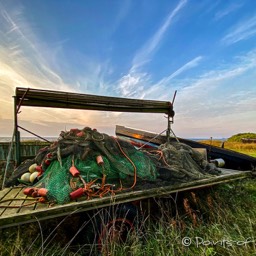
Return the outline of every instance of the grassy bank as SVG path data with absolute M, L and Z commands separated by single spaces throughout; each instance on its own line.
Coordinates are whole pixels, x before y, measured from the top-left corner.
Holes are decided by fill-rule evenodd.
M 224 148 L 232 150 L 238 152 L 246 154 L 251 156 L 256 157 L 256 143 L 246 143 L 231 141 L 225 141 L 224 144 Z M 201 142 L 205 143 L 206 144 L 221 147 L 223 144 L 223 142 L 219 140 L 202 140 Z

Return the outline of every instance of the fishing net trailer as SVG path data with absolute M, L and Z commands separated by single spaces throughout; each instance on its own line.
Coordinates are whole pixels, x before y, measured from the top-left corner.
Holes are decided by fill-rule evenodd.
M 140 151 L 137 151 L 129 145 L 112 138 L 105 134 L 100 134 L 96 130 L 86 127 L 82 130 L 72 129 L 68 132 L 62 132 L 58 141 L 45 149 L 42 149 L 29 167 L 27 166 L 30 162 L 20 165 L 6 184 L 10 186 L 15 179 L 19 178 L 23 181 L 33 183 L 38 176 L 42 182 L 37 186 L 41 189 L 31 188 L 27 188 L 24 193 L 30 196 L 45 196 L 47 192 L 48 199 L 52 198 L 57 202 L 62 204 L 69 201 L 69 199 L 73 200 L 86 193 L 89 198 L 95 196 L 103 196 L 106 192 L 124 190 L 121 183 L 120 188 L 116 189 L 104 183 L 112 179 L 118 179 L 123 180 L 129 176 L 133 176 L 134 180 L 131 189 L 135 186 L 137 176 L 144 179 L 151 180 L 156 179 L 156 168 L 152 161 Z M 58 108 L 85 109 L 94 110 L 149 113 L 162 113 L 167 114 L 168 123 L 166 131 L 169 138 L 171 129 L 170 124 L 174 118 L 173 103 L 176 95 L 176 91 L 172 102 L 119 98 L 45 90 L 40 90 L 28 88 L 18 88 L 14 97 L 15 126 L 14 131 L 15 141 L 16 163 L 19 165 L 21 161 L 20 150 L 20 135 L 19 128 L 38 136 L 34 133 L 18 125 L 18 116 L 21 106 Z M 103 176 L 101 184 L 95 183 L 101 176 Z M 30 171 L 20 176 L 27 168 Z M 69 182 L 69 175 L 72 174 L 72 181 Z M 85 188 L 79 187 L 81 182 Z M 71 189 L 78 188 L 71 193 Z
M 27 181 L 30 186 L 24 189 L 24 194 L 34 198 L 43 203 L 48 202 L 56 204 L 64 204 L 83 197 L 83 200 L 94 198 L 101 198 L 106 195 L 113 195 L 120 192 L 128 192 L 135 188 L 137 181 L 155 182 L 160 176 L 160 184 L 167 180 L 185 181 L 198 179 L 219 173 L 218 169 L 206 162 L 200 154 L 189 147 L 177 141 L 170 146 L 169 139 L 171 131 L 174 114 L 172 102 L 141 100 L 99 96 L 23 88 L 16 88 L 15 105 L 15 129 L 16 161 L 20 162 L 19 143 L 19 129 L 26 129 L 18 125 L 18 116 L 21 106 L 68 108 L 126 112 L 157 113 L 167 114 L 168 125 L 166 130 L 167 140 L 166 144 L 161 145 L 158 150 L 148 151 L 138 150 L 129 143 L 97 131 L 88 127 L 61 132 L 58 140 L 50 145 L 40 150 L 34 159 L 23 163 L 15 170 L 12 181 L 21 174 L 20 179 L 23 183 Z M 100 242 L 112 230 L 116 230 L 118 225 L 120 231 L 125 230 L 129 227 L 132 228 L 137 211 L 135 206 L 130 203 L 115 207 L 116 217 L 108 221 L 106 225 L 108 231 L 101 229 L 102 231 L 99 236 Z
M 79 109 L 90 110 L 111 111 L 126 112 L 149 113 L 159 113 L 166 114 L 168 122 L 166 133 L 169 134 L 171 130 L 170 125 L 173 121 L 174 114 L 173 107 L 173 103 L 166 101 L 144 100 L 109 97 L 100 96 L 67 92 L 48 90 L 42 90 L 38 89 L 17 87 L 14 98 L 14 130 L 11 149 L 12 149 L 14 143 L 15 151 L 15 162 L 18 167 L 22 161 L 21 157 L 20 146 L 20 130 L 24 130 L 29 133 L 39 138 L 48 142 L 46 139 L 31 131 L 19 125 L 19 114 L 22 106 L 35 107 Z M 5 181 L 6 173 L 8 167 L 8 160 L 7 162 L 2 189 L 6 183 Z M 17 171 L 16 175 L 20 175 Z M 173 100 L 174 102 L 176 91 Z M 30 170 L 33 170 L 32 166 Z M 13 176 L 15 176 L 15 172 Z
M 35 158 L 30 162 L 22 165 L 16 172 L 19 176 L 24 170 L 29 169 L 28 173 L 23 174 L 20 180 L 33 182 L 36 177 L 35 172 L 41 180 L 32 188 L 28 188 L 24 191 L 26 195 L 37 197 L 38 196 L 47 197 L 48 200 L 62 204 L 76 199 L 85 194 L 88 199 L 95 197 L 101 197 L 108 193 L 113 193 L 128 189 L 123 187 L 123 183 L 133 177 L 133 182 L 128 188 L 133 189 L 137 182 L 137 178 L 147 181 L 155 181 L 159 173 L 163 173 L 170 168 L 173 178 L 186 180 L 187 176 L 191 180 L 199 178 L 208 171 L 215 170 L 204 161 L 200 155 L 184 145 L 179 145 L 180 142 L 164 145 L 153 152 L 145 152 L 137 149 L 130 144 L 117 138 L 109 136 L 89 127 L 80 130 L 76 128 L 66 132 L 61 132 L 58 140 L 47 147 L 40 150 Z M 168 123 L 167 128 L 167 143 L 168 143 L 171 130 L 170 124 L 174 118 L 173 103 L 176 95 L 176 91 L 171 102 L 129 99 L 60 92 L 44 90 L 39 90 L 27 88 L 16 88 L 15 105 L 15 113 L 16 151 L 17 161 L 20 159 L 18 146 L 19 142 L 18 119 L 17 117 L 21 106 L 49 107 L 113 111 L 132 112 L 161 113 L 167 114 Z M 16 178 L 12 176 L 12 181 Z

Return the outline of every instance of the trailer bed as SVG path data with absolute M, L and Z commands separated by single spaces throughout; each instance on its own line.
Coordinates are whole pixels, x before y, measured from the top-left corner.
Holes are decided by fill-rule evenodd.
M 71 202 L 63 205 L 52 205 L 48 203 L 34 203 L 36 199 L 27 196 L 23 194 L 24 187 L 19 187 L 7 188 L 0 191 L 0 229 L 32 222 L 63 216 L 70 215 L 75 213 L 97 209 L 116 204 L 125 203 L 148 198 L 166 196 L 172 193 L 205 187 L 227 182 L 252 176 L 252 171 L 240 171 L 229 169 L 225 169 L 221 168 L 221 175 L 189 182 L 181 183 L 165 186 L 157 186 L 146 189 L 140 189 L 135 187 L 132 191 L 121 192 L 117 194 L 88 200 L 84 199 L 80 199 L 75 202 Z M 27 206 L 23 206 L 31 203 L 33 204 Z M 10 206 L 12 207 L 5 207 Z

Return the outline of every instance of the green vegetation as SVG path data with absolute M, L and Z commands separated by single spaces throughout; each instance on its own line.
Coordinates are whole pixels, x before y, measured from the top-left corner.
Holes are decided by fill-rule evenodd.
M 253 181 L 247 181 L 245 182 L 237 182 L 226 185 L 221 185 L 212 189 L 201 191 L 193 192 L 183 198 L 183 206 L 185 211 L 182 215 L 178 215 L 174 218 L 164 212 L 162 217 L 149 228 L 147 236 L 144 243 L 136 241 L 128 248 L 120 247 L 114 251 L 114 255 L 128 255 L 126 251 L 130 251 L 130 255 L 203 255 L 255 255 L 256 245 L 256 210 L 254 205 L 256 201 L 256 188 Z M 183 246 L 190 241 L 191 238 L 191 246 Z
M 159 199 L 154 201 L 155 207 L 148 211 L 142 214 L 141 220 L 135 232 L 130 233 L 126 242 L 122 244 L 110 243 L 107 248 L 103 248 L 103 255 L 195 255 L 203 256 L 209 255 L 255 255 L 256 247 L 256 189 L 255 180 L 248 179 L 220 185 L 210 188 L 186 192 L 175 195 L 167 199 Z M 96 255 L 97 247 L 95 243 L 90 245 L 81 244 L 77 245 L 71 244 L 72 237 L 69 236 L 71 232 L 71 228 L 79 230 L 80 227 L 76 221 L 77 216 L 74 216 L 71 222 L 63 224 L 60 219 L 25 225 L 1 231 L 0 252 L 0 256 L 9 255 Z M 88 232 L 89 228 L 87 223 L 81 233 Z M 191 238 L 191 246 L 185 246 L 184 243 L 189 242 Z
M 256 143 L 244 143 L 235 141 L 228 139 L 228 140 L 224 142 L 224 148 L 235 151 L 241 153 L 246 154 L 251 156 L 256 157 Z M 206 144 L 215 146 L 219 147 L 223 146 L 223 142 L 219 140 L 202 140 L 201 142 Z M 230 138 L 237 136 L 235 135 Z
M 242 140 L 243 138 L 248 139 L 256 139 L 256 133 L 252 133 L 248 132 L 249 133 L 241 133 L 234 135 L 227 139 L 229 140 L 226 141 L 231 142 L 242 142 Z

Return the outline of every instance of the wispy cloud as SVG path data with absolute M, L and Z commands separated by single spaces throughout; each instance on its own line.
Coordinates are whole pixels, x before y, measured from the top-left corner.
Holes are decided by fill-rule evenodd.
M 46 51 L 43 44 L 39 42 L 30 24 L 27 23 L 21 7 L 17 6 L 9 11 L 0 3 L 1 10 L 0 13 L 0 21 L 1 25 L 0 32 L 0 86 L 1 96 L 0 103 L 1 107 L 0 120 L 0 124 L 5 130 L 1 129 L 1 134 L 12 134 L 12 130 L 3 124 L 8 123 L 13 119 L 13 101 L 12 97 L 15 91 L 15 87 L 26 87 L 42 89 L 49 89 L 65 91 L 77 91 L 78 87 L 65 83 L 62 78 L 49 64 L 48 59 L 44 58 L 42 53 Z M 50 133 L 48 127 L 48 135 L 58 134 L 60 127 L 71 126 L 75 124 L 79 125 L 90 125 L 95 114 L 76 111 L 56 109 L 47 109 L 47 112 L 43 109 L 31 108 L 25 110 L 21 112 L 20 117 L 20 124 L 26 124 L 28 129 L 33 130 L 37 125 L 49 127 L 51 122 L 60 124 L 53 127 Z M 55 52 L 54 49 L 47 49 L 49 56 L 51 51 Z
M 190 61 L 185 64 L 170 75 L 162 80 L 160 81 L 166 83 L 170 81 L 172 79 L 176 77 L 182 73 L 188 70 L 197 66 L 198 66 L 198 65 L 203 58 L 202 56 L 199 56 Z
M 163 23 L 153 35 L 137 52 L 134 57 L 132 62 L 132 66 L 127 74 L 120 78 L 117 88 L 117 92 L 122 96 L 127 97 L 131 97 L 137 95 L 137 97 L 144 98 L 144 90 L 146 83 L 150 80 L 150 76 L 145 72 L 141 72 L 140 69 L 142 66 L 148 62 L 157 49 L 160 43 L 171 24 L 174 19 L 186 4 L 188 0 L 181 0 L 174 9 L 170 11 L 170 12 L 166 18 Z
M 171 89 L 172 85 L 170 83 L 172 79 L 189 70 L 199 65 L 203 58 L 202 56 L 199 56 L 186 63 L 181 67 L 174 72 L 169 75 L 170 76 L 165 77 L 153 85 L 148 87 L 145 93 L 145 96 L 148 97 L 153 97 L 153 95 L 159 99 L 162 99 L 167 100 L 166 96 L 168 96 L 162 92 L 164 88 L 166 90 L 167 88 Z M 173 88 L 172 88 L 174 93 L 175 89 Z
M 217 69 L 204 73 L 196 79 L 184 80 L 184 87 L 179 89 L 175 102 L 176 118 L 175 126 L 177 130 L 182 132 L 178 136 L 184 136 L 184 134 L 190 134 L 190 136 L 228 136 L 238 132 L 249 131 L 255 129 L 255 120 L 247 117 L 256 115 L 255 108 L 256 97 L 255 84 L 255 74 L 251 73 L 256 69 L 256 49 L 247 54 L 238 58 L 234 58 L 234 63 L 228 67 L 219 66 Z M 244 88 L 243 84 L 246 84 L 246 91 Z
M 144 96 L 144 88 L 149 79 L 149 75 L 147 73 L 131 72 L 127 74 L 123 76 L 122 76 L 118 82 L 118 90 L 122 97 L 132 97 L 143 98 Z
M 176 114 L 174 124 L 177 136 L 192 136 L 196 137 L 201 136 L 228 136 L 228 134 L 255 129 L 255 121 L 252 120 L 256 113 L 256 89 L 250 85 L 255 82 L 256 56 L 256 49 L 244 55 L 234 57 L 232 64 L 219 66 L 215 69 L 203 72 L 197 77 L 174 79 L 169 84 L 167 78 L 163 79 L 147 88 L 145 97 L 148 98 L 163 100 L 170 100 L 176 88 L 178 91 L 174 106 Z M 193 66 L 201 62 L 200 56 L 189 62 L 194 63 L 194 65 L 185 65 L 177 70 L 186 70 L 184 67 Z M 229 122 L 229 129 L 225 129 L 223 125 Z M 155 119 L 156 122 L 161 121 L 161 117 Z M 246 122 L 239 122 L 239 120 L 244 120 L 245 117 Z
M 232 13 L 237 10 L 243 6 L 243 4 L 235 4 L 233 3 L 226 8 L 217 12 L 216 13 L 214 17 L 215 20 L 217 21 Z
M 163 23 L 158 29 L 155 33 L 145 44 L 136 54 L 133 60 L 133 65 L 132 70 L 134 70 L 138 68 L 147 62 L 148 62 L 150 57 L 154 52 L 163 38 L 168 29 L 172 23 L 173 19 L 177 16 L 180 10 L 186 5 L 187 1 L 188 0 L 181 0 L 178 4 L 174 9 L 175 10 L 171 10 L 169 14 L 166 18 Z
M 242 22 L 238 23 L 238 24 L 231 28 L 229 33 L 223 37 L 221 41 L 226 44 L 228 45 L 236 43 L 250 38 L 256 35 L 256 17 L 255 15 L 252 17 L 247 19 Z
M 37 87 L 42 85 L 45 87 L 60 89 L 72 90 L 72 88 L 66 85 L 58 74 L 51 69 L 41 53 L 44 52 L 43 45 L 39 43 L 33 31 L 27 22 L 22 12 L 22 7 L 18 7 L 10 12 L 6 10 L 2 5 L 1 8 L 0 18 L 1 22 L 1 34 L 5 35 L 0 39 L 1 61 L 4 65 L 9 67 L 7 73 L 12 69 L 14 71 L 18 73 L 20 77 L 23 77 L 23 86 Z
M 235 120 L 243 118 L 243 116 L 251 116 L 255 115 L 255 103 L 253 103 L 256 99 L 256 90 L 252 87 L 247 88 L 246 85 L 252 84 L 255 79 L 256 57 L 256 49 L 247 54 L 234 59 L 234 63 L 228 67 L 218 67 L 218 70 L 213 70 L 205 73 L 190 82 L 186 80 L 186 86 L 178 91 L 178 95 L 176 99 L 176 107 L 178 128 L 189 133 L 189 128 L 194 128 L 201 134 L 206 133 L 207 129 L 218 131 L 217 126 L 222 125 L 228 121 L 230 125 L 230 130 L 232 133 L 232 125 L 238 125 Z M 251 129 L 253 122 L 247 120 L 247 123 L 240 123 L 237 129 Z M 190 122 L 190 126 L 186 129 L 183 128 L 184 124 Z M 200 124 L 197 123 L 198 117 L 200 117 Z M 233 117 L 235 112 L 236 118 Z M 240 84 L 242 80 L 243 85 Z

